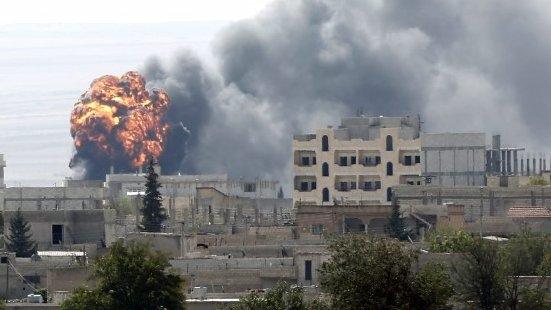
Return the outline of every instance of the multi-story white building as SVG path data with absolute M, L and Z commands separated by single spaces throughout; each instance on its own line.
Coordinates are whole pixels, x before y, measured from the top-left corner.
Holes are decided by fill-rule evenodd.
M 392 187 L 399 184 L 422 185 L 421 157 L 420 120 L 419 116 L 393 117 L 361 117 L 344 118 L 338 128 L 330 127 L 316 130 L 315 134 L 296 135 L 293 140 L 294 174 L 294 188 L 293 201 L 294 205 L 300 204 L 331 205 L 335 203 L 344 204 L 373 204 L 390 203 L 392 196 Z

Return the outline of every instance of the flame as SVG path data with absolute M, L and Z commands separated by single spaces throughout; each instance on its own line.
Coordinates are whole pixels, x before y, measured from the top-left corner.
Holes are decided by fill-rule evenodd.
M 88 89 L 74 106 L 71 116 L 71 133 L 77 153 L 84 148 L 92 146 L 113 162 L 121 158 L 125 159 L 130 167 L 139 168 L 150 158 L 157 160 L 162 153 L 169 127 L 164 118 L 170 104 L 170 98 L 164 90 L 155 90 L 148 92 L 145 88 L 145 80 L 139 73 L 132 71 L 126 73 L 119 78 L 115 76 L 107 75 L 94 80 Z

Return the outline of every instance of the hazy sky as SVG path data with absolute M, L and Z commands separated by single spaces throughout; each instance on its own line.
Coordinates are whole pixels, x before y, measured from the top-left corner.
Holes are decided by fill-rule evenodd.
M 183 21 L 231 21 L 250 17 L 258 13 L 270 0 L 234 0 L 230 1 L 222 0 L 175 0 L 138 1 L 132 0 L 100 0 L 90 1 L 56 0 L 47 1 L 41 0 L 21 0 L 19 1 L 4 1 L 0 13 L 0 24 L 13 23 L 139 23 Z
M 529 152 L 550 152 L 551 146 L 549 132 L 551 64 L 551 41 L 548 34 L 551 24 L 551 1 L 487 0 L 425 0 L 419 1 L 383 0 L 281 0 L 185 1 L 52 1 L 4 1 L 0 15 L 0 150 L 7 158 L 6 180 L 8 185 L 50 185 L 71 174 L 68 163 L 73 151 L 69 127 L 69 116 L 74 104 L 93 79 L 105 74 L 121 74 L 129 70 L 138 70 L 145 74 L 151 86 L 166 89 L 172 98 L 173 116 L 191 131 L 184 168 L 204 173 L 228 172 L 232 176 L 274 178 L 288 184 L 292 179 L 290 152 L 292 134 L 308 132 L 315 128 L 338 123 L 340 117 L 352 114 L 359 108 L 372 115 L 421 114 L 425 131 L 443 131 L 500 133 L 504 144 L 528 147 Z

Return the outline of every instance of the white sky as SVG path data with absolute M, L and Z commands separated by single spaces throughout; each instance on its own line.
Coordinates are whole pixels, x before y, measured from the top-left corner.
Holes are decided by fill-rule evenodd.
M 145 23 L 181 21 L 231 21 L 251 17 L 261 11 L 272 0 L 151 0 L 147 1 L 135 0 L 94 0 L 90 1 L 76 0 L 9 0 L 2 3 L 0 13 L 0 24 L 25 23 Z

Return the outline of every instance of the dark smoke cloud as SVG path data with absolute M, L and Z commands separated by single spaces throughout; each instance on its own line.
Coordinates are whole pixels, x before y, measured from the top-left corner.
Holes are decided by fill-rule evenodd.
M 360 106 L 367 115 L 387 115 L 420 114 L 425 121 L 424 128 L 431 131 L 483 131 L 503 134 L 505 142 L 527 144 L 530 148 L 547 142 L 547 120 L 551 107 L 546 101 L 550 97 L 551 65 L 551 40 L 547 39 L 547 30 L 551 24 L 551 11 L 548 3 L 527 1 L 442 1 L 288 0 L 275 2 L 256 18 L 234 23 L 222 32 L 214 46 L 214 52 L 219 64 L 218 70 L 208 70 L 193 56 L 185 52 L 164 66 L 156 60 L 146 64 L 146 75 L 153 85 L 167 89 L 176 107 L 174 117 L 190 129 L 192 136 L 184 166 L 187 170 L 205 173 L 226 171 L 235 176 L 276 178 L 286 183 L 290 183 L 292 135 L 337 122 L 340 117 L 353 114 Z

